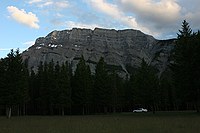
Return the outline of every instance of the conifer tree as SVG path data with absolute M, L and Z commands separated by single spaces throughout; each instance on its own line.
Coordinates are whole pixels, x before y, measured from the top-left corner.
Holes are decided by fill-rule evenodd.
M 87 98 L 91 97 L 89 96 L 90 88 L 90 77 L 91 75 L 89 67 L 87 66 L 83 56 L 82 56 L 77 66 L 73 79 L 73 83 L 72 96 L 74 104 L 76 107 L 81 108 L 82 112 L 80 112 L 84 115 L 86 112 L 87 114 L 88 101 L 91 101 Z
M 124 103 L 125 103 L 125 89 L 124 91 L 122 80 L 117 73 L 113 70 L 109 75 L 109 88 L 107 89 L 110 89 L 110 102 L 109 102 L 113 112 L 116 112 L 117 110 L 117 108 L 120 112 L 122 108 Z
M 199 76 L 198 74 L 200 70 L 198 66 L 199 66 L 199 38 L 198 33 L 193 33 L 192 35 L 192 31 L 188 23 L 184 20 L 182 25 L 182 29 L 180 30 L 179 31 L 177 42 L 175 49 L 174 56 L 173 54 L 174 62 L 171 66 L 173 73 L 174 85 L 176 88 L 177 95 L 179 100 L 179 105 L 183 106 L 183 108 L 188 109 L 186 105 L 189 105 L 196 104 L 197 110 L 199 112 L 199 92 L 199 85 L 197 82 Z
M 182 23 L 182 27 L 180 31 L 179 29 L 179 33 L 176 35 L 178 35 L 178 39 L 182 38 L 189 37 L 192 35 L 192 29 L 191 29 L 189 24 L 185 19 Z
M 71 95 L 71 90 L 69 74 L 69 68 L 67 62 L 65 65 L 64 62 L 60 68 L 60 66 L 57 62 L 57 65 L 55 67 L 55 73 L 56 77 L 55 75 L 56 87 L 56 103 L 59 107 L 59 109 L 62 115 L 66 114 L 65 113 L 65 108 L 67 108 L 71 110 L 71 102 L 72 104 Z M 70 110 L 69 112 L 71 112 Z
M 29 76 L 29 92 L 30 98 L 29 107 L 30 105 L 29 110 L 30 108 L 29 113 L 30 114 L 39 114 L 38 110 L 39 106 L 38 106 L 39 90 L 39 84 L 37 78 L 37 76 L 34 71 L 32 67 L 31 70 L 31 72 Z
M 56 104 L 56 98 L 57 96 L 55 95 L 57 90 L 56 89 L 56 81 L 55 83 L 56 78 L 54 72 L 54 62 L 52 59 L 47 65 L 47 76 L 46 80 L 47 84 L 46 93 L 48 95 L 47 97 L 47 101 L 49 108 L 48 106 L 49 110 L 49 114 L 52 115 L 54 114 L 54 107 Z
M 156 74 L 156 72 L 153 67 L 147 64 L 143 58 L 141 65 L 138 69 L 136 73 L 133 78 L 133 83 L 135 91 L 135 99 L 137 104 L 140 104 L 149 108 L 155 113 L 156 109 L 155 107 L 156 107 L 158 99 L 158 92 L 159 94 L 158 87 L 158 78 Z
M 161 75 L 159 81 L 159 92 L 160 90 L 159 98 L 160 104 L 159 102 L 161 110 L 167 110 L 165 111 L 171 110 L 175 110 L 176 100 L 175 90 L 173 86 L 172 79 L 172 73 L 170 69 L 166 69 Z
M 5 95 L 6 88 L 5 75 L 6 68 L 5 67 L 5 60 L 4 59 L 0 59 L 0 106 L 3 106 L 5 102 L 4 103 L 5 98 L 4 94 Z
M 106 62 L 105 64 L 104 59 L 102 56 L 96 66 L 95 75 L 94 93 L 94 101 L 95 107 L 96 107 L 98 112 L 103 112 L 101 111 L 102 109 L 104 113 L 107 113 L 108 110 L 107 110 L 109 106 L 110 98 L 110 93 L 111 95 L 109 88 L 109 86 L 108 81 L 109 83 L 108 77 L 108 73 L 106 69 Z
M 20 113 L 22 109 L 24 113 L 25 111 L 24 106 L 27 101 L 29 100 L 28 87 L 28 71 L 25 64 L 23 63 L 22 58 L 19 52 L 19 49 L 15 50 L 17 51 L 11 50 L 11 51 L 4 60 L 4 72 L 5 85 L 3 93 L 4 104 L 6 107 L 6 114 L 9 119 L 11 116 L 12 111 L 13 107 L 18 107 L 18 116 Z M 20 106 L 24 108 L 23 109 L 21 108 L 20 107 Z

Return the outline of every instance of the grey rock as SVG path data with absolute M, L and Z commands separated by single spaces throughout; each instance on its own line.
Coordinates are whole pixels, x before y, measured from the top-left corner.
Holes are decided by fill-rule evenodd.
M 35 40 L 35 44 L 22 53 L 23 59 L 28 59 L 28 66 L 36 71 L 38 66 L 40 62 L 48 62 L 52 60 L 57 61 L 61 63 L 67 61 L 71 63 L 74 71 L 78 62 L 82 54 L 90 67 L 93 74 L 95 71 L 95 65 L 102 56 L 108 65 L 115 66 L 119 68 L 118 73 L 123 77 L 129 73 L 126 66 L 131 66 L 136 68 L 140 65 L 142 58 L 148 63 L 158 68 L 160 72 L 164 71 L 169 63 L 168 58 L 172 49 L 173 49 L 175 40 L 166 40 L 164 41 L 155 39 L 153 36 L 147 35 L 138 30 L 129 29 L 123 30 L 105 29 L 95 28 L 94 30 L 86 29 L 73 28 L 72 30 L 54 31 L 50 33 L 45 37 L 41 37 Z

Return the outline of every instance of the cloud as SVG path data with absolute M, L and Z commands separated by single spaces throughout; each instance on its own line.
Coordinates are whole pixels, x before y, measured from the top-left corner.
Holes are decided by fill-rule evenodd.
M 60 18 L 64 17 L 64 15 L 60 13 L 57 13 L 56 12 L 55 17 Z
M 13 48 L 0 48 L 0 51 L 9 51 Z
M 55 2 L 55 6 L 58 8 L 67 8 L 69 5 L 68 1 L 61 1 L 59 2 Z
M 157 1 L 153 0 L 119 0 L 122 5 L 126 10 L 130 11 L 138 16 L 140 16 L 140 18 L 145 19 L 151 21 L 155 23 L 164 23 L 175 22 L 180 16 L 180 12 L 181 8 L 179 4 L 175 1 L 177 0 L 161 0 Z
M 199 21 L 200 23 L 200 11 L 198 12 L 189 12 L 186 14 L 185 15 L 183 19 L 186 19 L 190 24 L 191 26 L 192 24 L 192 28 L 197 29 L 195 30 L 199 29 L 200 25 Z
M 129 14 L 134 15 L 137 22 L 141 24 L 143 27 L 147 27 L 150 31 L 152 31 L 154 36 L 159 37 L 164 33 L 168 32 L 172 33 L 172 31 L 175 32 L 178 30 L 177 28 L 180 24 L 182 17 L 181 19 L 182 14 L 181 13 L 182 7 L 178 1 L 176 0 L 130 0 L 117 0 L 119 5 L 121 5 L 122 10 L 127 14 Z
M 20 51 L 21 52 L 22 52 L 26 49 L 24 48 L 19 48 L 21 49 L 17 48 L 0 48 L 0 51 L 8 51 L 8 52 L 12 50 L 12 49 L 15 50 L 19 49 Z
M 190 23 L 192 28 L 197 29 L 200 27 L 200 22 L 199 24 L 200 18 L 200 11 L 199 7 L 200 1 L 198 0 L 190 0 L 192 1 L 184 0 L 116 0 L 118 5 L 120 5 L 120 6 L 124 13 L 126 13 L 134 15 L 138 23 L 139 23 L 145 27 L 147 27 L 152 31 L 159 33 L 156 37 L 164 37 L 161 35 L 168 35 L 166 34 L 172 35 L 172 32 L 176 37 L 176 33 L 180 27 L 182 21 L 185 19 Z
M 44 7 L 49 6 L 55 4 L 51 1 L 48 1 L 44 3 L 39 6 Z
M 58 9 L 63 9 L 68 7 L 69 6 L 69 2 L 66 0 L 57 1 L 51 0 L 30 0 L 28 3 L 32 5 L 35 4 L 39 7 L 42 8 L 46 7 L 50 7 L 53 8 L 51 7 Z
M 10 14 L 12 19 L 13 19 L 19 23 L 26 25 L 32 28 L 39 29 L 39 24 L 38 26 L 39 20 L 36 15 L 31 12 L 28 12 L 28 13 L 23 9 L 21 9 L 21 10 L 16 7 L 12 6 L 8 6 L 7 9 Z
M 181 13 L 181 17 L 182 15 L 181 20 L 182 20 L 186 19 L 190 24 L 192 28 L 197 29 L 199 29 L 200 25 L 200 7 L 199 9 L 200 1 L 198 0 L 193 0 L 189 1 L 187 0 L 183 0 L 178 4 L 180 4 L 182 8 Z
M 31 0 L 27 3 L 31 4 L 35 3 L 42 2 L 42 0 Z
M 172 35 L 176 36 L 176 33 L 181 26 L 181 22 L 185 19 L 190 23 L 192 28 L 198 29 L 200 26 L 200 11 L 199 7 L 200 1 L 198 0 L 194 0 L 190 1 L 186 0 L 80 0 L 76 1 L 64 0 L 28 0 L 29 4 L 38 8 L 39 6 L 39 10 L 48 12 L 49 22 L 55 27 L 65 27 L 67 23 L 68 28 L 78 27 L 83 28 L 89 28 L 93 29 L 94 27 L 113 28 L 118 29 L 131 28 L 141 30 L 141 31 L 154 36 L 157 38 L 167 38 Z M 194 4 L 189 4 L 192 2 Z M 68 10 L 62 10 L 67 9 Z
M 25 42 L 22 44 L 26 46 L 24 47 L 29 47 L 35 44 L 35 41 L 28 41 L 26 42 Z
M 20 52 L 21 51 L 22 52 L 31 46 L 35 44 L 35 41 L 29 41 L 22 43 L 24 46 L 19 48 Z M 12 49 L 17 50 L 15 49 L 19 49 L 18 48 L 0 48 L 0 51 L 10 51 Z
M 71 29 L 74 28 L 82 28 L 93 29 L 97 27 L 105 28 L 101 26 L 96 24 L 87 24 L 70 21 L 68 21 L 66 22 L 67 28 Z
M 104 0 L 87 0 L 87 3 L 93 7 L 95 9 L 109 16 L 110 17 L 111 17 L 117 21 L 119 21 L 125 25 L 131 28 L 133 28 L 141 30 L 147 33 L 151 33 L 149 29 L 146 27 L 144 27 L 137 22 L 135 17 L 128 15 L 127 15 L 121 10 L 120 9 L 118 5 L 117 4 L 113 4 L 109 3 Z

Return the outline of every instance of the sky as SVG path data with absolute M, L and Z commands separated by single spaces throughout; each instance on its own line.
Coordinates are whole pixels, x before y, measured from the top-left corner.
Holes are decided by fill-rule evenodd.
M 75 28 L 85 28 L 94 29 L 95 27 L 120 30 L 123 29 L 136 29 L 148 34 L 152 35 L 157 39 L 167 39 L 176 37 L 176 34 L 181 27 L 182 21 L 186 19 L 189 23 L 192 29 L 195 30 L 200 29 L 200 0 L 1 0 L 0 5 L 0 58 L 4 58 L 9 53 L 11 49 L 16 49 L 18 48 L 22 51 L 34 44 L 35 40 L 39 37 L 45 36 L 53 30 L 62 30 Z

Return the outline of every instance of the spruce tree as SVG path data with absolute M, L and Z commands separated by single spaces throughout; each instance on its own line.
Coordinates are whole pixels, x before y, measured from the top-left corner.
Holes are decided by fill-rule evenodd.
M 160 93 L 159 97 L 160 101 L 159 105 L 162 110 L 167 110 L 165 111 L 171 110 L 175 110 L 175 106 L 177 101 L 176 102 L 177 98 L 176 100 L 175 90 L 173 86 L 172 79 L 172 73 L 170 69 L 166 69 L 161 75 L 159 81 L 159 89 Z
M 4 60 L 4 72 L 5 85 L 3 93 L 4 97 L 4 104 L 6 107 L 6 114 L 9 119 L 11 116 L 12 111 L 13 107 L 18 107 L 18 115 L 22 113 L 20 112 L 24 112 L 23 114 L 25 114 L 25 104 L 27 103 L 29 99 L 28 88 L 28 70 L 26 65 L 25 65 L 19 52 L 19 49 L 15 50 L 17 51 L 11 50 L 11 51 Z M 24 108 L 19 108 L 22 107 Z
M 102 112 L 107 113 L 109 105 L 111 95 L 110 97 L 110 93 L 111 94 L 109 89 L 109 85 L 108 74 L 106 67 L 106 62 L 105 64 L 104 59 L 102 56 L 96 66 L 95 75 L 94 92 L 94 104 L 97 110 L 97 112 Z
M 200 79 L 198 74 L 200 70 L 199 69 L 199 37 L 198 33 L 193 33 L 192 35 L 192 31 L 188 23 L 184 20 L 182 25 L 182 29 L 180 30 L 179 31 L 177 42 L 175 49 L 174 56 L 173 54 L 174 60 L 174 62 L 171 66 L 173 73 L 174 85 L 176 88 L 177 95 L 179 100 L 179 105 L 183 106 L 182 107 L 182 108 L 189 109 L 187 105 L 191 105 L 195 104 L 197 108 L 198 113 L 199 111 L 199 84 L 196 82 Z
M 191 29 L 189 24 L 185 19 L 182 23 L 182 27 L 180 31 L 179 29 L 179 33 L 176 35 L 178 35 L 178 39 L 182 38 L 189 37 L 192 35 L 192 29 Z
M 72 90 L 72 97 L 75 107 L 83 111 L 81 112 L 78 111 L 78 112 L 84 115 L 86 112 L 87 114 L 87 109 L 90 99 L 88 99 L 90 96 L 90 88 L 91 90 L 90 83 L 90 77 L 91 75 L 89 67 L 87 66 L 83 56 L 82 56 L 78 64 L 77 65 L 73 79 Z
M 4 59 L 0 59 L 0 106 L 4 106 L 5 96 L 6 86 L 5 82 L 6 84 L 5 79 L 5 70 L 6 72 L 5 64 L 5 60 Z
M 47 86 L 46 90 L 47 96 L 47 101 L 49 110 L 49 114 L 52 115 L 54 114 L 54 108 L 56 104 L 56 98 L 57 96 L 55 95 L 57 90 L 56 89 L 56 81 L 55 83 L 56 78 L 54 72 L 54 62 L 52 59 L 47 65 L 47 76 L 46 80 L 47 84 L 46 86 Z
M 55 74 L 56 90 L 56 104 L 58 105 L 60 112 L 61 115 L 64 115 L 65 113 L 65 108 L 68 108 L 69 110 L 69 114 L 71 111 L 71 105 L 72 101 L 71 98 L 71 90 L 69 74 L 69 68 L 67 63 L 65 64 L 63 63 L 61 67 L 57 62 L 57 65 L 55 67 Z
M 134 93 L 136 103 L 143 106 L 150 108 L 153 112 L 154 114 L 156 110 L 155 106 L 156 107 L 158 99 L 158 92 L 159 94 L 158 87 L 158 77 L 157 77 L 155 69 L 151 66 L 146 63 L 143 58 L 141 65 L 138 69 L 136 73 L 133 78 L 134 78 L 133 81 L 134 89 L 135 95 Z
M 125 100 L 125 89 L 124 91 L 122 80 L 116 72 L 116 71 L 113 70 L 109 75 L 109 86 L 108 90 L 109 88 L 110 97 L 109 101 L 110 107 L 111 107 L 113 112 L 116 112 L 118 108 L 119 111 L 121 111 L 123 106 L 124 106 Z
M 31 68 L 31 72 L 29 76 L 29 92 L 30 98 L 29 107 L 30 105 L 29 110 L 30 108 L 29 113 L 30 114 L 39 114 L 38 111 L 39 106 L 38 105 L 39 89 L 39 83 L 37 81 L 37 77 L 33 69 L 34 68 Z

